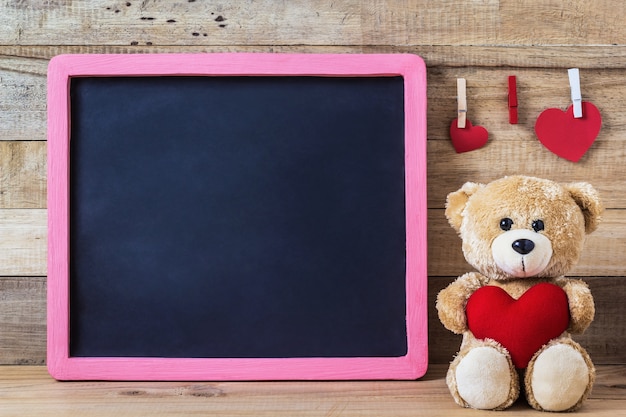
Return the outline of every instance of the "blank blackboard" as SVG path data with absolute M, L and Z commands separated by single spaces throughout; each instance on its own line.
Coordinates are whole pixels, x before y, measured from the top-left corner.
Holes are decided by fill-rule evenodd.
M 49 369 L 57 379 L 322 379 L 419 377 L 425 370 L 425 243 L 424 154 L 411 117 L 425 127 L 422 100 L 426 83 L 408 80 L 423 75 L 421 61 L 415 56 L 209 55 L 154 56 L 61 56 L 52 61 L 50 71 L 50 236 Z M 202 67 L 180 73 L 184 63 Z M 389 61 L 395 63 L 396 71 L 384 71 Z M 289 372 L 276 367 L 291 365 Z

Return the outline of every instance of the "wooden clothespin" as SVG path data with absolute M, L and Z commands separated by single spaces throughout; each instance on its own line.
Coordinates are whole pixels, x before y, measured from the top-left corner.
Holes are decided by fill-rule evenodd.
M 569 81 L 571 92 L 571 97 L 573 104 L 573 110 L 574 118 L 583 118 L 581 89 L 580 87 L 579 68 L 572 68 L 568 70 Z
M 518 102 L 517 95 L 516 76 L 508 76 L 508 98 L 509 120 L 509 124 L 518 124 Z
M 483 126 L 473 126 L 467 115 L 466 80 L 463 78 L 457 78 L 457 118 L 452 121 L 450 125 L 450 137 L 454 148 L 457 153 L 461 153 L 471 151 L 480 148 L 486 144 L 488 140 L 488 132 Z
M 466 88 L 466 80 L 463 78 L 457 78 L 457 128 L 466 128 L 467 109 Z

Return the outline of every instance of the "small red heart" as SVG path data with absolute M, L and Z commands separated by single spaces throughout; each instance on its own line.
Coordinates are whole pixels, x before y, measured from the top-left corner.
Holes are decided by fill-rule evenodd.
M 458 128 L 457 123 L 457 119 L 454 119 L 450 126 L 450 135 L 453 146 L 457 153 L 461 153 L 479 149 L 487 143 L 488 139 L 488 132 L 483 126 L 473 126 L 469 120 L 466 120 L 466 128 Z
M 567 296 L 561 288 L 553 284 L 547 283 L 540 283 L 530 288 L 517 301 L 501 288 L 493 286 L 483 286 L 471 295 L 466 306 L 466 312 L 469 328 L 477 339 L 489 338 L 498 342 L 508 350 L 515 366 L 521 369 L 526 368 L 533 355 L 544 345 L 552 339 L 561 335 L 568 327 L 570 317 Z
M 592 145 L 599 133 L 602 122 L 599 110 L 591 102 L 582 102 L 583 118 L 574 118 L 572 105 L 565 112 L 555 108 L 550 108 L 543 111 L 539 116 L 535 124 L 535 132 L 540 142 L 549 150 L 559 156 L 576 163 L 586 152 Z

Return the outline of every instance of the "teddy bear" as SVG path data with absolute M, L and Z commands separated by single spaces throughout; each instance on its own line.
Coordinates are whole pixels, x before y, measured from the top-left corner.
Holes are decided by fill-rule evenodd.
M 477 409 L 502 410 L 510 407 L 523 392 L 529 405 L 541 411 L 573 411 L 579 408 L 590 393 L 595 377 L 595 370 L 589 355 L 570 335 L 583 333 L 593 320 L 595 312 L 594 302 L 588 286 L 582 281 L 563 276 L 579 261 L 586 234 L 593 232 L 600 222 L 603 209 L 597 191 L 589 184 L 584 182 L 561 184 L 550 180 L 520 175 L 502 177 L 487 184 L 469 182 L 447 196 L 445 215 L 462 240 L 462 251 L 467 261 L 476 271 L 465 273 L 438 293 L 436 306 L 440 320 L 447 329 L 463 336 L 459 351 L 449 366 L 446 382 L 454 399 L 460 406 Z

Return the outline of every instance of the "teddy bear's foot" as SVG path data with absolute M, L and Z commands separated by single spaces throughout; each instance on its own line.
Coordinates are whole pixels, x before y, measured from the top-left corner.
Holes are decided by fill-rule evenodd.
M 448 372 L 447 381 L 451 392 L 457 404 L 468 408 L 495 410 L 502 410 L 512 405 L 519 395 L 519 386 L 518 375 L 514 368 L 507 351 L 499 345 L 493 346 L 487 345 L 472 348 L 464 354 L 460 354 L 452 363 Z
M 525 378 L 525 384 L 528 403 L 535 409 L 545 411 L 573 411 L 579 408 L 591 390 L 595 376 L 595 370 L 587 354 L 582 347 L 570 339 L 564 338 L 552 342 L 545 346 L 533 357 L 528 366 Z

